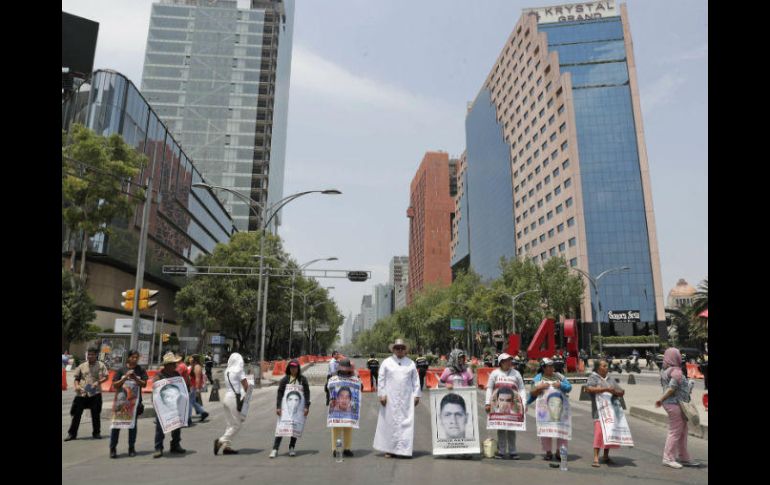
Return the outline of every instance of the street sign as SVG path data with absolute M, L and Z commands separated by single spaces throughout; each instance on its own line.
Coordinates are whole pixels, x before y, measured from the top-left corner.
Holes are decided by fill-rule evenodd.
M 451 319 L 450 322 L 450 330 L 455 331 L 463 331 L 465 328 L 465 320 L 461 319 Z
M 130 334 L 132 332 L 132 328 L 133 320 L 129 318 L 116 318 L 115 321 L 114 333 L 126 333 Z M 139 333 L 141 334 L 148 335 L 152 335 L 152 320 L 142 319 L 140 320 Z
M 186 275 L 189 269 L 185 266 L 176 266 L 164 265 L 163 268 L 163 273 L 165 274 L 169 274 Z
M 214 345 L 224 345 L 225 343 L 225 336 L 219 335 L 215 335 L 211 336 L 211 344 Z
M 138 340 L 138 349 L 140 356 L 139 361 L 139 365 L 147 365 L 149 361 L 150 342 L 145 340 Z
M 199 339 L 199 337 L 178 337 L 178 340 L 181 341 L 197 342 Z
M 362 282 L 368 280 L 369 276 L 367 271 L 347 271 L 347 277 L 350 281 L 355 282 Z

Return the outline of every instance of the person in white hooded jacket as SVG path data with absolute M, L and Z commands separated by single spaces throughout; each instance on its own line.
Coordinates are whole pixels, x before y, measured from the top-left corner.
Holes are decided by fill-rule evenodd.
M 506 381 L 511 386 L 499 386 L 498 393 L 505 389 L 509 389 L 513 392 L 508 392 L 512 401 L 516 397 L 513 393 L 518 394 L 518 399 L 522 407 L 526 401 L 526 391 L 522 376 L 512 365 L 512 356 L 506 353 L 502 353 L 498 358 L 500 367 L 491 372 L 488 380 L 485 401 L 485 410 L 488 414 L 492 412 L 491 405 L 491 401 L 496 387 L 496 383 Z M 516 431 L 501 429 L 497 429 L 498 447 L 498 451 L 495 457 L 497 459 L 504 459 L 507 445 L 508 459 L 518 460 L 519 456 L 516 451 Z M 520 411 L 524 414 L 524 408 Z
M 243 419 L 239 408 L 238 403 L 249 389 L 249 385 L 244 372 L 244 362 L 242 356 L 238 353 L 232 353 L 229 358 L 224 377 L 227 392 L 222 402 L 226 413 L 224 413 L 227 424 L 226 430 L 222 437 L 215 439 L 214 444 L 214 454 L 217 455 L 221 447 L 225 446 L 222 452 L 226 455 L 239 453 L 231 448 L 233 437 L 237 434 L 241 427 Z

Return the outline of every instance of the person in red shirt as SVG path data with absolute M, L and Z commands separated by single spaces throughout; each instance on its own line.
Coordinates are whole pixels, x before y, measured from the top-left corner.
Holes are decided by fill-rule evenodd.
M 190 357 L 191 361 L 189 378 L 190 397 L 189 417 L 188 422 L 191 423 L 192 411 L 194 407 L 196 414 L 201 416 L 200 423 L 204 422 L 209 415 L 201 404 L 197 400 L 201 393 L 205 382 L 205 377 L 201 363 L 200 355 L 195 355 Z

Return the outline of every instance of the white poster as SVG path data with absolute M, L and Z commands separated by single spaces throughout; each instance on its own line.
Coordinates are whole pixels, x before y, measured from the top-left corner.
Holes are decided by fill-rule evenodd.
M 358 429 L 359 425 L 361 401 L 361 382 L 357 380 L 338 378 L 333 378 L 328 382 L 328 386 L 330 397 L 330 401 L 327 418 L 327 427 L 350 427 Z
M 150 341 L 143 340 L 139 340 L 137 344 L 137 349 L 140 355 L 139 359 L 138 364 L 144 366 L 148 365 L 149 359 L 150 345 Z
M 275 436 L 301 437 L 305 422 L 304 410 L 305 404 L 303 386 L 298 384 L 288 384 L 286 385 L 281 407 L 281 414 L 278 418 L 276 427 Z
M 537 397 L 536 404 L 537 437 L 550 437 L 571 440 L 571 414 L 568 397 L 558 389 L 550 387 Z
M 440 389 L 430 389 L 431 423 L 433 450 L 433 455 L 473 454 L 481 452 L 478 424 L 477 391 L 473 386 L 468 388 Z
M 242 394 L 243 402 L 241 413 L 242 419 L 246 419 L 247 415 L 253 390 L 255 385 L 255 377 L 252 373 L 246 376 L 249 387 L 245 394 Z M 236 388 L 240 387 L 241 392 L 243 386 L 238 383 Z
M 499 376 L 496 381 L 490 402 L 490 412 L 487 417 L 487 429 L 495 429 L 519 431 L 526 431 L 526 393 L 524 389 L 518 389 L 517 379 L 506 376 Z
M 164 434 L 179 428 L 188 426 L 188 416 L 189 398 L 187 388 L 183 378 L 180 376 L 173 377 L 159 380 L 153 383 L 153 402 L 154 408 Z
M 141 390 L 135 381 L 128 379 L 123 384 L 115 393 L 112 409 L 111 429 L 131 429 L 135 427 L 137 415 L 136 414 Z
M 612 399 L 612 393 L 596 394 L 596 403 L 600 425 L 602 430 L 604 443 L 608 445 L 634 446 L 630 430 L 623 410 L 619 399 Z

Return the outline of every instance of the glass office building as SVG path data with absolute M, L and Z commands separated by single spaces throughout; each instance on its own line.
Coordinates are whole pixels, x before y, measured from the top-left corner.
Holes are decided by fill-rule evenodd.
M 499 275 L 491 271 L 490 263 L 514 248 L 515 254 L 540 264 L 559 255 L 571 266 L 595 277 L 603 272 L 627 266 L 631 270 L 608 273 L 599 282 L 601 313 L 588 281 L 581 310 L 582 321 L 603 321 L 605 334 L 609 330 L 607 312 L 639 311 L 641 324 L 664 321 L 663 294 L 648 167 L 631 38 L 625 5 L 616 8 L 613 0 L 594 3 L 588 14 L 586 4 L 526 10 L 508 39 L 466 119 L 468 157 L 466 197 L 468 207 L 469 265 L 487 277 Z M 509 160 L 508 178 L 512 197 L 502 190 L 503 170 L 493 174 L 486 169 L 493 159 L 503 160 L 506 154 Z M 642 333 L 643 325 L 618 325 L 613 332 L 620 334 Z M 471 149 L 480 145 L 488 153 L 479 159 Z M 512 233 L 488 228 L 510 226 Z M 457 253 L 452 262 L 459 262 L 463 255 Z M 502 143 L 507 153 L 495 148 Z M 482 118 L 476 113 L 492 111 Z M 484 251 L 476 247 L 483 239 Z
M 283 187 L 293 26 L 294 0 L 252 0 L 250 9 L 239 9 L 236 0 L 163 0 L 152 5 L 141 90 L 210 183 L 238 191 L 261 203 L 273 204 L 283 197 Z M 242 200 L 227 192 L 220 191 L 216 194 L 224 201 L 239 230 L 257 230 L 262 222 Z M 280 225 L 280 216 L 274 219 Z
M 154 188 L 149 222 L 146 262 L 146 279 L 173 288 L 180 286 L 180 279 L 162 274 L 162 265 L 193 265 L 198 257 L 212 252 L 217 243 L 227 243 L 235 230 L 232 220 L 222 203 L 204 189 L 192 188 L 193 183 L 204 182 L 204 178 L 167 128 L 134 85 L 120 73 L 100 70 L 94 73 L 88 97 L 88 103 L 75 112 L 75 120 L 102 135 L 121 134 L 126 142 L 147 156 L 147 164 L 134 184 L 146 185 L 152 172 Z M 90 237 L 88 250 L 90 260 L 111 265 L 135 274 L 143 206 L 140 202 L 129 220 L 115 220 L 111 225 L 112 235 L 98 234 Z M 78 239 L 68 232 L 63 237 L 63 253 L 69 253 L 73 247 L 80 251 Z

